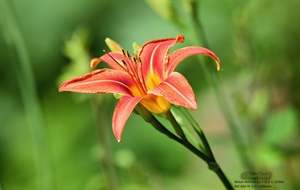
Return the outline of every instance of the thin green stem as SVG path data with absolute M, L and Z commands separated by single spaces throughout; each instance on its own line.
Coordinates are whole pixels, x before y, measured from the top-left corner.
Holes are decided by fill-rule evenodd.
M 182 128 L 184 133 L 191 143 L 191 144 L 196 145 L 197 145 L 197 146 L 201 152 L 205 152 L 205 149 L 201 143 L 199 143 L 199 142 L 195 135 L 194 135 L 190 132 L 188 128 L 187 128 L 182 124 L 180 122 L 180 124 Z
M 214 171 L 222 182 L 224 186 L 225 186 L 227 190 L 232 190 L 234 189 L 230 183 L 226 176 L 223 172 L 219 166 L 218 169 Z
M 4 8 L 0 9 L 4 12 L 0 23 L 4 29 L 5 38 L 13 51 L 16 64 L 15 69 L 19 84 L 21 95 L 23 101 L 26 117 L 28 120 L 28 126 L 31 133 L 32 143 L 33 150 L 34 154 L 35 163 L 38 189 L 54 189 L 54 180 L 52 172 L 52 167 L 50 156 L 50 151 L 47 143 L 47 139 L 44 122 L 42 116 L 35 84 L 29 56 L 26 47 L 25 43 L 19 28 L 15 17 L 9 4 L 9 1 L 4 1 L 0 3 Z
M 204 146 L 204 148 L 207 154 L 213 158 L 214 158 L 213 153 L 205 136 L 203 131 L 201 129 L 199 125 L 198 124 L 191 115 L 186 108 L 182 107 L 180 107 L 180 110 L 183 115 L 184 115 L 191 125 L 196 132 Z
M 171 132 L 158 121 L 146 108 L 139 104 L 138 104 L 135 109 L 138 114 L 143 117 L 144 120 L 152 125 L 155 129 L 164 134 L 170 138 L 181 144 L 187 148 L 196 155 L 202 159 L 206 162 L 209 162 L 210 160 L 211 159 L 192 145 L 193 144 L 187 143 L 175 135 Z M 178 122 L 177 124 L 179 125 Z
M 182 140 L 172 133 L 166 128 L 153 116 L 153 120 L 150 123 L 154 128 L 166 135 L 170 138 L 181 144 L 187 148 L 196 155 L 206 162 L 209 162 L 210 160 L 210 158 L 203 153 L 201 152 L 191 144 L 186 141 Z
M 206 156 L 210 159 L 204 160 L 208 165 L 210 170 L 211 170 L 216 173 L 219 178 L 222 182 L 224 186 L 228 189 L 233 189 L 233 188 L 225 175 L 222 170 L 217 163 L 214 156 L 209 144 L 203 132 L 197 123 L 189 113 L 186 109 L 183 113 L 193 126 L 194 129 L 198 129 L 196 131 L 200 138 L 208 155 Z M 180 127 L 179 123 L 178 123 L 174 117 L 171 112 L 169 112 L 167 117 L 173 125 L 177 126 L 175 127 Z M 187 139 L 186 140 L 182 140 L 185 145 L 192 146 Z M 201 152 L 198 150 L 197 148 L 197 152 Z
M 216 173 L 219 178 L 222 182 L 225 187 L 230 190 L 233 189 L 230 183 L 225 175 L 222 170 L 217 163 L 214 157 L 207 141 L 205 137 L 203 132 L 202 131 L 202 136 L 203 138 L 200 139 L 205 141 L 206 142 L 202 142 L 208 146 L 208 148 L 211 153 L 212 154 L 208 156 L 196 148 L 184 137 L 186 139 L 181 139 L 172 133 L 159 122 L 148 110 L 141 105 L 136 106 L 136 111 L 148 122 L 157 130 L 162 133 L 166 135 L 170 138 L 174 140 L 187 148 L 196 155 L 207 163 L 209 167 L 209 169 Z M 176 120 L 171 111 L 167 111 L 166 115 L 170 122 L 176 130 L 180 130 L 181 126 L 180 125 Z M 179 133 L 183 133 L 182 129 Z
M 171 111 L 172 110 L 168 110 L 165 114 L 167 119 L 170 121 L 176 133 L 180 136 L 182 140 L 187 141 L 187 139 L 181 127 L 176 120 L 173 115 Z

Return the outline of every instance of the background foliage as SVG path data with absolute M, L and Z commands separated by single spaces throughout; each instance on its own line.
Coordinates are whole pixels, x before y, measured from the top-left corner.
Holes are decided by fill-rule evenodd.
M 174 37 L 181 32 L 185 36 L 186 42 L 175 47 L 194 45 L 189 33 L 174 24 L 174 20 L 164 20 L 145 1 L 12 1 L 0 0 L 1 33 L 0 42 L 0 76 L 1 80 L 0 101 L 0 189 L 38 189 L 42 186 L 52 189 L 106 189 L 112 183 L 117 187 L 127 189 L 176 189 L 221 188 L 222 184 L 212 172 L 208 171 L 205 164 L 183 148 L 157 132 L 137 115 L 132 114 L 125 128 L 122 143 L 116 143 L 111 130 L 111 118 L 116 101 L 111 95 L 86 95 L 70 93 L 57 93 L 58 85 L 65 79 L 84 74 L 89 71 L 89 58 L 101 56 L 106 48 L 104 40 L 107 36 L 119 42 L 125 49 L 131 50 L 131 45 L 134 41 L 140 44 L 152 39 L 166 37 Z M 246 152 L 253 162 L 257 171 L 271 172 L 273 179 L 283 180 L 284 184 L 273 188 L 284 189 L 299 188 L 299 122 L 300 104 L 299 81 L 300 17 L 299 13 L 300 7 L 299 1 L 218 1 L 200 1 L 199 14 L 210 48 L 220 57 L 223 70 L 217 74 L 221 77 L 226 96 L 222 98 L 230 103 L 230 108 L 233 112 L 243 139 L 247 144 Z M 216 158 L 231 182 L 240 179 L 241 173 L 247 170 L 240 160 L 231 133 L 217 102 L 211 86 L 205 77 L 201 67 L 194 56 L 184 61 L 178 68 L 188 79 L 195 91 L 199 108 L 191 112 L 202 127 L 210 142 Z M 176 1 L 176 14 L 183 15 L 189 11 L 185 5 L 188 1 Z M 180 16 L 183 24 L 192 24 Z M 156 1 L 156 7 L 162 8 L 161 1 Z

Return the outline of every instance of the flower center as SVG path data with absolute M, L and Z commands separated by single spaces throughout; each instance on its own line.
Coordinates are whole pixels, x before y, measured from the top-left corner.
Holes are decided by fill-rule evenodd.
M 143 96 L 147 95 L 147 91 L 148 89 L 146 83 L 145 83 L 143 74 L 142 69 L 142 63 L 140 58 L 138 55 L 130 56 L 129 52 L 122 49 L 122 52 L 124 56 L 124 58 L 122 61 L 123 67 L 131 77 L 135 83 L 135 87 L 131 87 L 131 89 L 133 96 Z
M 134 82 L 134 85 L 130 87 L 131 92 L 134 97 L 143 97 L 143 98 L 140 102 L 145 108 L 152 112 L 157 114 L 161 114 L 164 113 L 170 109 L 170 103 L 163 97 L 150 94 L 147 94 L 147 91 L 153 89 L 162 82 L 162 79 L 155 73 L 149 73 L 146 78 L 143 75 L 142 62 L 139 56 L 136 53 L 134 56 L 130 56 L 129 52 L 122 49 L 122 52 L 124 56 L 124 59 L 120 62 L 111 57 L 117 63 L 128 73 Z

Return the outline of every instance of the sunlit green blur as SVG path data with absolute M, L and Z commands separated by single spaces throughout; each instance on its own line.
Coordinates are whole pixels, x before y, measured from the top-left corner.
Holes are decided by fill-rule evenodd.
M 149 40 L 166 37 L 175 37 L 180 33 L 185 36 L 186 42 L 171 49 L 194 45 L 191 35 L 184 27 L 191 24 L 185 17 L 176 18 L 177 25 L 169 19 L 164 19 L 144 1 L 15 1 L 0 1 L 0 142 L 0 190 L 31 189 L 48 188 L 53 189 L 92 190 L 109 189 L 113 187 L 117 189 L 193 189 L 224 188 L 214 173 L 208 170 L 206 164 L 183 147 L 157 131 L 133 112 L 127 123 L 120 143 L 114 138 L 111 127 L 111 119 L 117 100 L 111 95 L 89 95 L 64 92 L 60 94 L 57 89 L 62 81 L 90 72 L 90 58 L 103 56 L 103 50 L 109 50 L 104 41 L 107 36 L 116 41 L 132 53 L 132 43 L 136 42 L 140 45 Z M 272 172 L 272 180 L 281 180 L 285 183 L 272 186 L 278 189 L 300 189 L 299 154 L 300 74 L 300 21 L 298 1 L 219 1 L 200 1 L 199 14 L 210 49 L 218 55 L 221 61 L 222 71 L 213 73 L 220 76 L 227 97 L 221 97 L 229 102 L 243 139 L 247 145 L 246 152 L 253 162 L 257 172 Z M 191 112 L 204 131 L 219 164 L 233 185 L 235 180 L 241 180 L 240 175 L 247 170 L 241 161 L 229 128 L 210 84 L 205 77 L 201 66 L 196 58 L 192 57 L 182 62 L 177 68 L 189 81 L 197 96 L 198 109 Z M 188 14 L 188 8 L 185 4 L 177 3 L 176 15 Z M 164 118 L 158 118 L 166 125 Z M 98 67 L 106 67 L 104 63 Z

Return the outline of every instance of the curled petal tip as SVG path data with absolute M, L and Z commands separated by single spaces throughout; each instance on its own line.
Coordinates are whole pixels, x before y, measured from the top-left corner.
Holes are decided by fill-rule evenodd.
M 58 89 L 59 92 L 62 92 L 63 90 L 61 85 Z
M 120 143 L 122 139 L 121 140 L 122 136 L 121 138 L 122 134 L 115 133 L 117 132 L 115 131 L 114 130 L 114 135 L 118 143 Z
M 217 67 L 217 71 L 220 71 L 221 69 L 221 65 L 219 57 L 212 52 L 210 56 L 213 60 L 214 58 L 214 60 L 216 63 Z
M 184 42 L 185 39 L 183 35 L 179 34 L 178 36 L 177 34 L 177 41 L 180 42 Z
M 69 79 L 68 81 L 63 82 L 58 89 L 59 93 L 60 92 L 66 91 L 65 88 L 69 83 Z
M 221 66 L 220 61 L 216 61 L 217 67 L 217 71 L 220 71 L 221 70 Z
M 193 105 L 191 105 L 190 109 L 195 110 L 198 108 L 197 102 L 195 101 Z
M 93 58 L 91 61 L 90 65 L 92 69 L 95 69 L 97 65 L 101 62 L 101 59 L 97 58 Z

